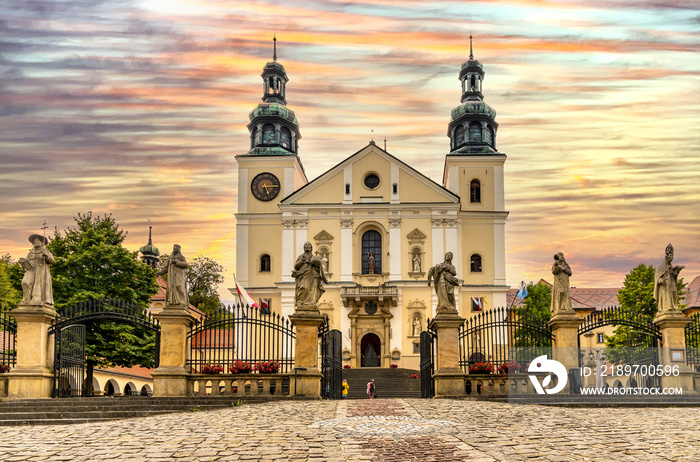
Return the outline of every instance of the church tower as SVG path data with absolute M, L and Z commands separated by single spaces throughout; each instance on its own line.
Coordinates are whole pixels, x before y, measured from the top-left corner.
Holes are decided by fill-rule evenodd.
M 273 40 L 273 59 L 265 64 L 261 75 L 263 82 L 262 102 L 257 105 L 249 115 L 250 149 L 247 153 L 235 156 L 238 163 L 238 207 L 236 233 L 237 264 L 236 273 L 239 282 L 246 288 L 273 287 L 281 278 L 282 263 L 279 257 L 282 253 L 280 231 L 268 226 L 260 226 L 271 220 L 280 221 L 281 212 L 278 206 L 281 200 L 308 182 L 298 154 L 298 142 L 301 136 L 297 119 L 293 111 L 287 107 L 286 85 L 289 80 L 284 67 L 277 59 L 277 41 L 275 36 Z
M 446 155 L 444 168 L 443 183 L 445 187 L 460 197 L 463 220 L 460 240 L 465 257 L 464 274 L 465 285 L 491 287 L 494 305 L 488 308 L 506 306 L 505 249 L 505 222 L 508 214 L 505 209 L 504 198 L 504 164 L 507 156 L 497 150 L 496 139 L 497 130 L 496 111 L 484 102 L 483 89 L 485 72 L 481 63 L 474 58 L 472 39 L 470 35 L 470 58 L 462 64 L 459 76 L 462 91 L 460 105 L 452 110 L 447 134 L 450 139 L 450 153 Z

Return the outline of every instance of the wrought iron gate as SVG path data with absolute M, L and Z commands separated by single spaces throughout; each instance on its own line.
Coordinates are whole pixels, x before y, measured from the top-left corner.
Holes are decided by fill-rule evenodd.
M 85 356 L 85 344 L 86 330 L 85 325 L 72 325 L 56 331 L 54 335 L 55 345 L 54 384 L 52 395 L 54 397 L 84 397 Z
M 421 398 L 432 398 L 435 394 L 434 380 L 433 376 L 434 370 L 434 342 L 436 335 L 430 330 L 421 332 L 420 338 L 420 369 L 421 391 Z
M 322 396 L 328 399 L 340 399 L 342 391 L 342 333 L 338 330 L 328 330 L 327 319 L 318 331 L 321 338 L 321 357 L 322 373 L 323 377 L 322 382 Z

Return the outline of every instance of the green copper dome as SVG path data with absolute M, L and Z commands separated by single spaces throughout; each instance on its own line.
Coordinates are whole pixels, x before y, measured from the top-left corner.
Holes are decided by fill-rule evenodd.
M 496 115 L 496 111 L 483 101 L 468 101 L 453 109 L 451 113 L 451 121 L 457 120 L 467 115 L 485 115 L 495 120 Z
M 260 103 L 249 115 L 250 122 L 259 117 L 279 117 L 289 122 L 298 127 L 299 125 L 294 112 L 283 105 L 278 103 Z

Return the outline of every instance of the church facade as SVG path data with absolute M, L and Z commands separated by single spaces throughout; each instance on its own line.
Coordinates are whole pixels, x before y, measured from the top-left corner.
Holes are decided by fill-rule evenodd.
M 460 105 L 453 109 L 447 129 L 449 152 L 439 158 L 445 162 L 441 184 L 432 180 L 373 142 L 354 153 L 338 153 L 338 164 L 310 182 L 305 173 L 299 148 L 300 128 L 294 112 L 286 106 L 287 73 L 275 55 L 263 69 L 263 101 L 250 114 L 250 151 L 238 156 L 238 205 L 236 232 L 236 278 L 260 303 L 267 304 L 272 311 L 287 316 L 294 312 L 295 282 L 291 273 L 305 242 L 310 242 L 323 263 L 328 281 L 318 309 L 329 318 L 331 327 L 343 333 L 343 363 L 352 367 L 419 367 L 419 336 L 435 313 L 436 299 L 434 288 L 428 286 L 427 271 L 451 252 L 460 282 L 454 293 L 459 314 L 467 319 L 483 309 L 506 306 L 505 245 L 504 165 L 507 156 L 496 149 L 496 112 L 482 100 L 483 67 L 471 54 L 458 73 L 462 91 Z

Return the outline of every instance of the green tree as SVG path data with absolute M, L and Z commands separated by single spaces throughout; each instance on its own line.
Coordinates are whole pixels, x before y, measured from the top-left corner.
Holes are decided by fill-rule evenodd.
M 214 260 L 208 257 L 200 255 L 188 262 L 187 277 L 187 284 L 189 300 L 190 304 L 209 314 L 219 309 L 221 304 L 217 289 L 219 284 L 223 283 L 224 278 L 222 274 L 223 270 L 222 266 Z M 161 255 L 159 265 L 160 270 L 166 268 L 167 262 L 167 255 Z M 167 280 L 167 275 L 162 276 Z
M 653 296 L 655 280 L 655 266 L 641 263 L 630 271 L 625 278 L 622 289 L 618 291 L 618 302 L 622 310 L 632 313 L 634 321 L 641 324 L 651 323 L 658 310 L 657 303 Z M 630 354 L 637 354 L 630 349 L 643 345 L 648 347 L 652 346 L 652 337 L 629 326 L 621 326 L 616 327 L 611 336 L 606 336 L 605 342 L 606 348 L 606 356 L 609 361 L 614 363 L 635 361 L 640 358 L 632 358 Z M 681 277 L 678 281 L 678 288 L 679 298 L 683 297 L 684 289 L 687 285 Z M 686 305 L 680 304 L 681 309 Z
M 514 319 L 532 326 L 540 327 L 542 331 L 534 330 L 530 327 L 516 327 L 513 331 L 513 346 L 517 348 L 513 359 L 523 363 L 528 362 L 538 356 L 547 352 L 541 349 L 552 345 L 549 337 L 544 329 L 551 316 L 550 308 L 551 304 L 551 286 L 541 281 L 535 285 L 532 281 L 526 286 L 528 293 L 521 305 L 513 309 Z
M 16 279 L 20 272 L 17 268 L 21 268 L 19 264 L 13 261 L 9 254 L 5 254 L 0 259 L 0 310 L 5 311 L 15 308 L 22 299 L 21 284 L 21 275 L 18 280 Z M 17 286 L 19 282 L 19 291 Z
M 133 303 L 142 307 L 147 307 L 153 294 L 158 290 L 153 269 L 137 259 L 137 252 L 130 251 L 122 246 L 127 233 L 118 226 L 111 215 L 95 216 L 89 212 L 74 218 L 77 226 L 62 233 L 57 230 L 47 249 L 55 256 L 55 262 L 51 267 L 55 307 L 59 311 L 74 304 L 96 298 L 110 297 Z M 139 365 L 153 368 L 155 356 L 155 333 L 141 326 L 109 321 L 93 322 L 87 326 L 86 355 L 88 370 L 87 386 L 92 387 L 92 367 L 130 366 Z

